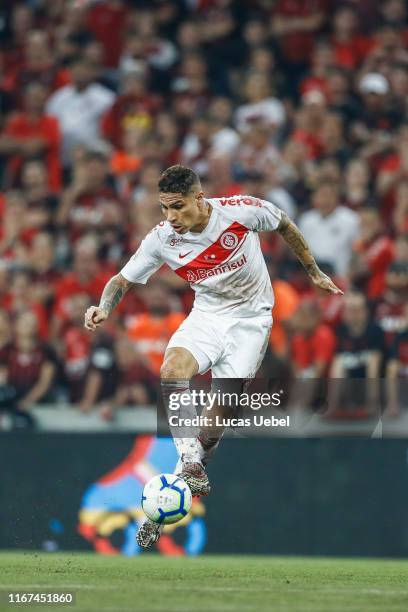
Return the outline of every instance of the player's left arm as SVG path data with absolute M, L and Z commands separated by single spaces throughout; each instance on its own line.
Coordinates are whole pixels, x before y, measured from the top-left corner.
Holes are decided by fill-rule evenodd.
M 284 213 L 282 213 L 281 219 L 276 230 L 280 234 L 299 260 L 307 272 L 314 285 L 330 293 L 337 294 L 343 294 L 343 291 L 334 284 L 330 277 L 323 273 L 319 268 L 304 237 L 299 229 L 291 219 Z

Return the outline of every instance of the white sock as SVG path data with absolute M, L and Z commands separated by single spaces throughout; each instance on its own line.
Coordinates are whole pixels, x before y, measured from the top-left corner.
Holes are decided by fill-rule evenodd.
M 201 459 L 199 445 L 197 438 L 181 438 L 177 437 L 174 437 L 174 442 L 181 461 L 183 463 L 201 463 Z
M 198 431 L 198 427 L 169 426 L 170 428 L 179 457 L 182 463 L 201 463 L 199 443 L 197 439 Z M 175 414 L 180 417 L 187 418 L 194 418 L 197 414 L 193 402 L 189 403 L 185 401 L 179 403 L 179 407 L 176 412 L 169 409 L 170 399 L 174 402 L 175 396 L 183 394 L 183 400 L 190 393 L 188 380 L 176 380 L 162 379 L 161 383 L 163 398 L 168 415 Z
M 199 458 L 196 462 L 203 463 L 203 460 L 205 460 L 208 458 L 207 455 L 208 454 L 203 447 L 199 439 L 197 437 L 196 439 L 198 449 L 199 457 Z M 183 468 L 183 461 L 179 458 L 176 465 L 174 469 L 174 472 L 176 475 L 181 473 Z

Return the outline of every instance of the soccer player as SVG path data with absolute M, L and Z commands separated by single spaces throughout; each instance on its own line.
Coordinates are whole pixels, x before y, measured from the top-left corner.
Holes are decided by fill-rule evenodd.
M 331 293 L 343 293 L 319 268 L 299 229 L 280 209 L 270 202 L 249 196 L 209 199 L 204 197 L 199 177 L 191 168 L 175 165 L 163 172 L 158 183 L 160 205 L 165 217 L 145 238 L 136 252 L 119 273 L 110 279 L 103 291 L 99 306 L 92 306 L 85 312 L 85 327 L 92 331 L 105 321 L 127 291 L 136 283 L 145 283 L 165 262 L 182 278 L 189 282 L 196 294 L 193 310 L 170 339 L 160 373 L 163 397 L 168 399 L 171 395 L 188 391 L 190 378 L 211 369 L 212 378 L 248 379 L 254 376 L 262 361 L 268 342 L 272 325 L 273 291 L 260 246 L 258 231 L 277 230 L 294 252 L 316 286 Z M 173 436 L 180 459 L 175 471 L 187 482 L 193 495 L 208 495 L 210 486 L 204 467 L 211 453 L 217 446 L 222 432 L 201 428 L 198 438 Z M 148 520 L 140 526 L 137 538 L 139 545 L 146 548 L 155 543 L 160 536 L 162 527 Z

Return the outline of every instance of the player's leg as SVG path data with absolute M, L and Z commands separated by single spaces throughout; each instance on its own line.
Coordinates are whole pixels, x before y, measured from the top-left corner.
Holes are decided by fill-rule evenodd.
M 236 395 L 240 395 L 250 379 L 254 377 L 262 362 L 269 341 L 272 319 L 270 315 L 266 315 L 258 317 L 245 319 L 233 318 L 229 320 L 224 317 L 214 317 L 219 335 L 218 342 L 222 345 L 222 350 L 218 355 L 213 357 L 211 369 L 213 378 L 212 391 L 219 392 L 224 399 L 222 403 L 215 402 L 210 411 L 206 408 L 204 412 L 208 419 L 208 425 L 201 427 L 198 436 L 201 463 L 206 466 L 208 462 L 218 447 L 226 428 L 216 422 L 221 422 L 236 413 L 237 407 L 226 398 Z M 175 471 L 180 471 L 180 462 Z
M 196 438 L 198 445 L 200 463 L 205 467 L 217 448 L 225 430 L 225 427 L 218 425 L 203 425 L 200 429 Z M 208 417 L 208 422 L 217 423 L 217 417 L 222 423 L 222 419 L 227 419 L 232 413 L 229 408 L 214 403 L 209 410 L 201 413 Z M 183 469 L 183 464 L 181 459 L 179 459 L 174 470 L 174 474 L 181 474 Z
M 161 385 L 163 401 L 168 415 L 170 411 L 170 401 L 183 407 L 183 416 L 192 418 L 196 413 L 194 405 L 185 401 L 188 397 L 190 390 L 190 379 L 199 371 L 200 366 L 197 360 L 188 349 L 181 347 L 167 348 L 161 371 Z M 197 438 L 197 431 L 188 429 L 187 433 L 181 428 L 174 428 L 170 427 L 179 456 L 179 460 L 175 472 L 179 474 L 189 486 L 193 495 L 208 495 L 210 488 L 209 482 L 201 461 L 199 444 Z M 147 518 L 139 528 L 137 535 L 137 543 L 143 548 L 148 548 L 157 542 L 163 530 L 162 526 Z M 183 404 L 177 399 L 183 394 Z
M 193 310 L 172 337 L 169 343 L 166 353 L 163 368 L 165 376 L 168 376 L 167 369 L 167 364 L 171 365 L 167 358 L 173 355 L 170 351 L 175 348 L 184 348 L 193 356 L 198 367 L 193 374 L 197 373 L 202 374 L 209 370 L 217 361 L 223 353 L 224 349 L 224 335 L 225 319 L 200 311 Z M 201 443 L 196 441 L 198 428 L 194 433 L 190 427 L 188 438 L 194 437 L 194 453 L 198 447 L 200 463 L 204 453 Z M 180 458 L 174 473 L 180 474 L 183 470 L 183 464 Z M 179 431 L 175 436 L 180 437 L 180 431 Z M 177 360 L 174 360 L 177 367 Z
M 218 447 L 226 428 L 220 425 L 215 425 L 217 416 L 221 417 L 218 422 L 232 415 L 238 408 L 226 398 L 241 394 L 251 378 L 253 378 L 261 365 L 268 344 L 272 322 L 271 317 L 267 316 L 253 319 L 233 320 L 226 334 L 224 355 L 212 366 L 213 382 L 213 391 L 217 391 L 223 399 L 223 403 L 215 403 L 214 407 L 207 414 L 213 418 L 208 419 L 209 425 L 201 427 L 198 438 L 201 449 L 201 462 L 206 465 Z
M 205 410 L 205 416 L 208 417 L 207 424 L 202 426 L 198 435 L 198 439 L 200 446 L 200 455 L 203 465 L 206 466 L 218 447 L 226 429 L 223 423 L 236 413 L 237 409 L 236 402 L 230 398 L 239 397 L 243 389 L 244 381 L 240 379 L 233 379 L 213 378 L 211 391 L 221 397 L 220 402 L 215 401 L 211 408 Z M 216 363 L 214 367 L 216 369 Z
M 190 379 L 200 370 L 200 364 L 188 349 L 180 347 L 172 347 L 167 349 L 161 371 L 161 385 L 163 398 L 168 415 L 172 414 L 169 406 L 178 406 L 177 416 L 186 419 L 192 419 L 197 415 L 190 391 Z M 210 491 L 209 481 L 202 464 L 200 454 L 200 448 L 197 438 L 199 428 L 190 426 L 186 427 L 180 426 L 170 427 L 179 456 L 179 461 L 175 470 L 188 484 L 193 495 L 208 495 Z
M 170 417 L 172 413 L 172 409 L 177 408 L 177 417 L 192 418 L 196 416 L 196 410 L 191 400 L 190 389 L 190 380 L 199 371 L 199 366 L 196 360 L 190 351 L 182 347 L 176 347 L 172 348 L 168 348 L 166 352 L 160 374 L 161 378 L 161 388 L 164 405 L 167 412 L 167 416 Z M 199 450 L 196 440 L 195 429 L 194 427 L 185 428 L 181 427 L 173 427 L 170 425 L 171 430 L 180 459 L 184 463 L 194 463 L 200 461 Z
M 198 440 L 200 447 L 200 456 L 203 466 L 206 466 L 217 449 L 227 427 L 220 425 L 215 426 L 213 425 L 208 425 L 201 428 L 198 436 Z M 218 416 L 221 423 L 223 419 L 228 419 L 231 415 L 231 410 L 222 405 L 215 404 L 211 409 L 209 419 L 215 422 Z

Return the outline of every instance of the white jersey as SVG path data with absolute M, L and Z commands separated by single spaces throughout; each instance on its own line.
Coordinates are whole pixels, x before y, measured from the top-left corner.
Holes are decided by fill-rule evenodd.
M 277 230 L 283 212 L 272 203 L 249 196 L 240 196 L 207 200 L 213 208 L 208 224 L 202 232 L 178 234 L 167 221 L 158 224 L 145 238 L 136 252 L 120 272 L 131 283 L 146 283 L 150 276 L 165 263 L 178 275 L 189 282 L 196 294 L 193 310 L 238 317 L 247 317 L 270 313 L 274 303 L 274 298 L 270 279 L 260 246 L 258 231 Z

